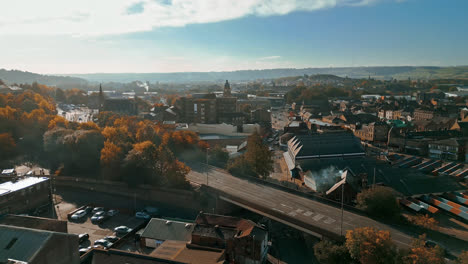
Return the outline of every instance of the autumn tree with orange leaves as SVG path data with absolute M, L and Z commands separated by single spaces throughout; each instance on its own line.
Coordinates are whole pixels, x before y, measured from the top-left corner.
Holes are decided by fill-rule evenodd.
M 396 247 L 391 239 L 389 231 L 378 230 L 370 227 L 365 227 L 363 228 L 358 228 L 348 231 L 346 235 L 346 242 L 345 244 L 352 258 L 363 264 L 393 264 L 397 255 Z
M 426 246 L 426 237 L 427 236 L 423 235 L 418 238 L 413 240 L 412 245 L 410 251 L 407 255 L 403 257 L 403 264 L 445 264 L 445 251 L 440 246 L 436 245 L 434 247 Z

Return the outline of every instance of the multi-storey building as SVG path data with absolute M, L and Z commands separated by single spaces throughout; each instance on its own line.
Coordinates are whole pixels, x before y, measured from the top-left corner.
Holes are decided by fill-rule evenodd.
M 416 109 L 413 114 L 414 115 L 413 120 L 418 121 L 425 120 L 429 120 L 435 117 L 437 115 L 434 113 L 435 112 L 430 110 Z
M 363 126 L 359 129 L 354 130 L 354 135 L 364 141 L 374 142 L 377 141 L 386 142 L 387 140 L 388 135 L 389 127 L 385 122 L 376 122 L 366 125 L 361 125 Z

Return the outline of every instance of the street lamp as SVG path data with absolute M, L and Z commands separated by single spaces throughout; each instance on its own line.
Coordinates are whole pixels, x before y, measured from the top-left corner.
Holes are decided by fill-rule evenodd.
M 206 151 L 206 183 L 207 187 L 209 185 L 208 178 L 208 168 L 209 170 L 208 163 L 208 154 L 209 148 L 207 148 Z

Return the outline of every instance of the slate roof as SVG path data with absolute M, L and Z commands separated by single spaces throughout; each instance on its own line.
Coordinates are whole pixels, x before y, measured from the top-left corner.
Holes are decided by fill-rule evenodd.
M 359 139 L 355 137 L 352 133 L 344 132 L 330 132 L 328 133 L 319 133 L 307 135 L 297 135 L 290 140 L 292 150 L 296 159 L 329 157 L 334 156 L 350 156 L 354 154 L 364 155 L 365 153 Z
M 60 236 L 64 239 L 76 240 L 77 245 L 78 239 L 76 235 L 39 230 L 12 226 L 0 225 L 0 263 L 6 263 L 9 258 L 22 261 L 29 262 L 33 261 L 35 256 L 49 243 L 51 243 L 52 238 L 55 236 L 59 237 Z
M 142 233 L 141 237 L 154 239 L 161 240 L 189 241 L 190 241 L 192 232 L 194 228 L 194 223 L 175 221 L 157 218 L 152 218 Z

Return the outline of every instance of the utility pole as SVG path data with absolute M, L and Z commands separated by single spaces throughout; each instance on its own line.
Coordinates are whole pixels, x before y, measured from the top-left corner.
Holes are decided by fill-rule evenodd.
M 344 207 L 343 209 L 344 205 L 343 206 L 344 202 L 344 184 L 346 183 L 343 183 L 341 187 L 342 191 L 341 208 L 341 219 L 340 223 L 341 221 L 340 235 L 343 236 L 343 221 Z
M 373 183 L 373 188 L 375 188 L 375 186 L 376 182 L 375 184 L 376 178 L 376 167 L 374 167 Z
M 208 165 L 208 152 L 209 148 L 207 148 L 206 151 L 206 183 L 207 187 L 209 185 L 208 178 L 208 168 L 209 170 Z

